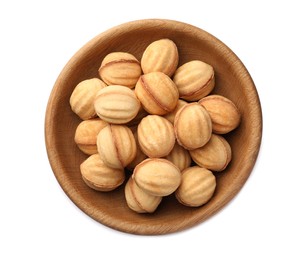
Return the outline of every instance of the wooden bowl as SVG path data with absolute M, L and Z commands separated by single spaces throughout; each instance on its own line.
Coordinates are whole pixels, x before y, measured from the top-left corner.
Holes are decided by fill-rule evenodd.
M 149 19 L 125 23 L 100 34 L 83 46 L 69 61 L 60 74 L 54 86 L 47 106 L 45 122 L 45 138 L 47 151 L 50 163 L 56 178 L 67 196 L 83 211 L 97 221 L 114 229 L 129 233 L 140 234 L 160 234 L 171 233 L 191 227 L 207 219 L 222 208 L 226 204 L 237 194 L 248 178 L 256 161 L 261 141 L 262 131 L 262 119 L 261 108 L 256 88 L 247 70 L 237 56 L 222 42 L 204 30 L 182 22 L 167 20 Z M 217 179 L 217 187 L 213 197 L 206 205 L 196 208 L 187 207 L 178 203 L 173 195 L 165 198 L 154 214 L 139 214 L 132 211 L 127 206 L 124 195 L 124 185 L 111 192 L 99 192 L 89 188 L 84 182 L 81 177 L 79 166 L 87 157 L 78 148 L 74 142 L 74 136 L 75 130 L 80 120 L 72 111 L 69 104 L 69 98 L 75 86 L 81 81 L 93 77 L 98 77 L 98 69 L 104 56 L 111 52 L 116 51 L 130 52 L 140 59 L 145 48 L 152 42 L 162 38 L 171 38 L 178 46 L 180 58 L 179 65 L 194 59 L 202 60 L 210 64 L 214 67 L 216 78 L 216 85 L 214 92 L 225 96 L 233 101 L 238 107 L 242 115 L 242 121 L 238 128 L 226 136 L 232 148 L 233 158 L 226 170 L 216 175 Z

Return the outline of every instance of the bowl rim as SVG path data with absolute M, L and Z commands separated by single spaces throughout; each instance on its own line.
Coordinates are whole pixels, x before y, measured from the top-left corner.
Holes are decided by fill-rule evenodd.
M 219 211 L 238 194 L 250 175 L 256 162 L 259 152 L 261 144 L 263 125 L 261 105 L 258 93 L 255 85 L 248 71 L 245 66 L 233 51 L 225 44 L 213 35 L 202 29 L 193 25 L 180 21 L 165 19 L 143 19 L 123 23 L 113 27 L 99 34 L 83 45 L 69 60 L 60 73 L 53 86 L 47 105 L 45 115 L 45 126 L 44 130 L 47 155 L 53 172 L 60 186 L 73 203 L 82 211 L 92 218 L 100 223 L 113 229 L 132 234 L 147 235 L 152 235 L 172 233 L 186 229 L 196 225 L 204 221 Z M 208 39 L 215 42 L 218 47 L 223 49 L 228 58 L 234 62 L 238 68 L 243 74 L 242 79 L 245 83 L 246 92 L 253 104 L 253 123 L 252 133 L 255 137 L 252 141 L 251 145 L 252 149 L 246 152 L 249 159 L 248 163 L 244 169 L 242 169 L 243 173 L 235 180 L 237 183 L 236 188 L 218 201 L 210 212 L 205 212 L 199 211 L 189 219 L 184 221 L 176 227 L 168 227 L 162 226 L 158 229 L 148 226 L 139 226 L 135 224 L 132 226 L 126 225 L 112 220 L 100 213 L 94 211 L 85 204 L 83 198 L 76 193 L 62 173 L 63 172 L 56 149 L 56 145 L 53 138 L 55 131 L 54 119 L 56 115 L 53 110 L 53 106 L 58 100 L 57 93 L 61 87 L 63 77 L 69 72 L 71 65 L 77 60 L 86 52 L 105 38 L 108 37 L 118 30 L 135 30 L 142 27 L 155 27 L 161 25 L 179 28 L 183 27 L 192 29 L 196 31 L 199 37 Z

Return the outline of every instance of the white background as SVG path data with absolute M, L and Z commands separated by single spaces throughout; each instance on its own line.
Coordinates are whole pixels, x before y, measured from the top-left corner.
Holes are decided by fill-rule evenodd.
M 0 168 L 0 259 L 103 259 L 111 257 L 118 259 L 174 259 L 178 258 L 217 259 L 307 259 L 307 222 L 306 118 L 307 32 L 306 28 L 307 18 L 304 1 L 164 1 L 37 1 L 0 1 L 0 111 L 1 115 L 0 142 L 1 163 Z M 219 38 L 235 52 L 247 67 L 256 85 L 261 100 L 263 116 L 263 138 L 258 160 L 250 177 L 241 191 L 230 204 L 206 222 L 182 232 L 161 236 L 139 236 L 122 233 L 99 224 L 80 211 L 67 197 L 55 179 L 47 158 L 44 140 L 44 121 L 46 105 L 55 80 L 71 56 L 88 41 L 98 34 L 121 23 L 146 18 L 164 18 L 182 21 L 204 29 Z

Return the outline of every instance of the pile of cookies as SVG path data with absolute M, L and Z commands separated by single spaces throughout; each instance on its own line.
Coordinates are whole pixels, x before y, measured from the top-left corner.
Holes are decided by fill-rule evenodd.
M 216 186 L 215 172 L 223 171 L 231 160 L 231 147 L 223 135 L 237 128 L 241 120 L 240 112 L 234 103 L 225 97 L 211 93 L 215 85 L 214 67 L 200 60 L 191 60 L 179 66 L 179 52 L 175 43 L 169 39 L 160 39 L 149 44 L 143 53 L 140 62 L 133 54 L 125 52 L 113 52 L 105 56 L 98 71 L 100 78 L 93 78 L 82 81 L 74 89 L 70 98 L 71 109 L 82 119 L 75 132 L 75 141 L 81 151 L 90 156 L 80 166 L 82 178 L 89 187 L 104 192 L 113 190 L 125 183 L 125 196 L 127 204 L 133 211 L 141 213 L 150 213 L 155 211 L 164 197 L 174 193 L 178 201 L 186 206 L 197 207 L 206 204 L 213 196 Z

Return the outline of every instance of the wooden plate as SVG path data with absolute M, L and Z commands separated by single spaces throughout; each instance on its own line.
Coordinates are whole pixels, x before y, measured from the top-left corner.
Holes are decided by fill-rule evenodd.
M 256 161 L 261 141 L 262 131 L 262 120 L 261 107 L 256 88 L 246 68 L 235 54 L 222 42 L 204 30 L 182 22 L 167 20 L 149 19 L 125 23 L 100 34 L 83 46 L 69 61 L 60 74 L 51 93 L 46 112 L 45 123 L 45 137 L 47 151 L 50 163 L 56 178 L 66 194 L 78 207 L 92 218 L 105 225 L 120 231 L 137 234 L 160 234 L 171 233 L 191 227 L 207 219 L 219 210 L 237 194 L 248 178 Z M 123 190 L 124 185 L 114 191 L 104 193 L 91 190 L 82 180 L 79 168 L 81 162 L 88 157 L 77 148 L 74 142 L 75 129 L 81 120 L 70 110 L 69 99 L 75 86 L 81 81 L 93 77 L 98 77 L 98 69 L 104 56 L 113 51 L 119 51 L 130 52 L 140 59 L 145 48 L 153 41 L 162 38 L 171 38 L 178 46 L 181 64 L 194 59 L 202 60 L 212 65 L 215 69 L 216 85 L 214 92 L 225 96 L 233 101 L 238 107 L 242 115 L 242 120 L 240 125 L 237 129 L 226 136 L 232 148 L 233 156 L 232 161 L 224 172 L 217 174 L 217 188 L 213 197 L 207 205 L 197 208 L 189 208 L 178 203 L 173 195 L 165 198 L 154 214 L 139 214 L 130 210 L 126 204 Z

